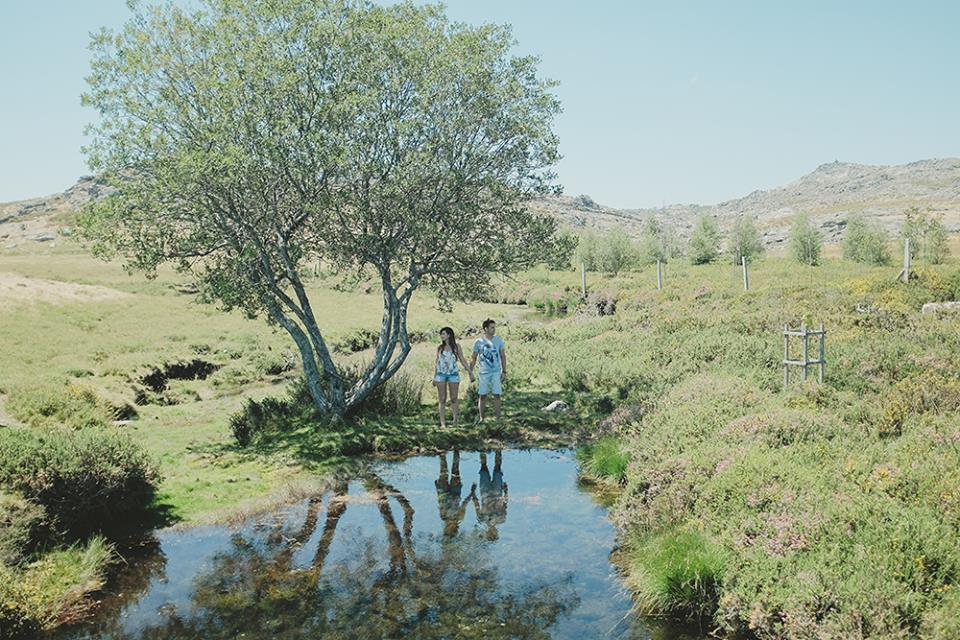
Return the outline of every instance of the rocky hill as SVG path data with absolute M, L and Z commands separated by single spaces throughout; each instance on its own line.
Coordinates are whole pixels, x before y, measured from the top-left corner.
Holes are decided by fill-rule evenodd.
M 77 211 L 88 202 L 108 194 L 111 188 L 93 177 L 85 176 L 66 191 L 48 196 L 10 203 L 0 203 L 0 248 L 13 249 L 24 243 L 55 242 L 61 237 L 69 236 Z
M 839 240 L 848 215 L 857 211 L 895 234 L 903 223 L 905 209 L 913 206 L 942 215 L 947 228 L 954 233 L 960 232 L 960 158 L 923 160 L 903 165 L 884 166 L 834 162 L 820 166 L 810 174 L 782 187 L 752 192 L 744 197 L 713 205 L 676 205 L 646 209 L 617 209 L 597 204 L 588 196 L 559 196 L 538 200 L 533 207 L 558 217 L 567 228 L 607 230 L 621 228 L 630 235 L 639 236 L 646 220 L 653 217 L 676 228 L 681 239 L 687 237 L 697 217 L 703 214 L 715 216 L 723 229 L 742 215 L 755 218 L 767 245 L 777 245 L 786 239 L 792 216 L 800 212 L 809 213 L 822 230 L 828 242 Z M 13 248 L 20 243 L 55 242 L 59 235 L 68 235 L 74 214 L 84 203 L 107 193 L 109 188 L 91 177 L 86 177 L 64 192 L 46 197 L 0 205 L 0 247 Z
M 562 196 L 538 202 L 537 208 L 555 214 L 571 227 L 605 230 L 618 227 L 633 235 L 638 235 L 645 220 L 654 217 L 675 227 L 681 237 L 686 237 L 697 217 L 702 214 L 714 215 L 722 227 L 729 226 L 739 216 L 754 216 L 768 246 L 785 241 L 792 216 L 801 212 L 809 213 L 822 230 L 828 241 L 838 241 L 848 215 L 857 212 L 877 221 L 892 233 L 898 231 L 903 222 L 905 209 L 914 206 L 942 215 L 947 228 L 954 233 L 960 231 L 960 158 L 916 161 L 905 165 L 884 166 L 834 162 L 821 165 L 811 173 L 790 184 L 769 190 L 755 191 L 744 197 L 713 205 L 670 205 L 661 208 L 641 209 L 616 209 L 595 204 L 588 196 Z

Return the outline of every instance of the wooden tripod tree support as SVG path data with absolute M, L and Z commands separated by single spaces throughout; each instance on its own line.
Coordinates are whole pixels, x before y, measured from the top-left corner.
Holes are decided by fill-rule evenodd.
M 783 329 L 784 343 L 784 357 L 783 361 L 784 389 L 789 383 L 789 366 L 803 366 L 802 380 L 807 380 L 810 365 L 818 365 L 818 381 L 822 384 L 824 378 L 825 364 L 825 337 L 826 333 L 821 322 L 818 330 L 810 330 L 803 322 L 798 329 L 793 329 L 788 325 L 784 325 Z M 789 343 L 792 336 L 800 337 L 802 341 L 802 360 L 790 359 Z M 818 337 L 818 358 L 811 360 L 809 338 L 813 336 Z

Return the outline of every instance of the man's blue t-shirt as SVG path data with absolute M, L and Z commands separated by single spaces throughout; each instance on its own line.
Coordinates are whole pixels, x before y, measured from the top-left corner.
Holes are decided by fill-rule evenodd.
M 502 369 L 500 353 L 505 347 L 505 343 L 499 336 L 495 335 L 492 340 L 488 339 L 484 336 L 475 341 L 473 347 L 473 351 L 478 354 L 479 368 L 479 374 L 499 373 Z

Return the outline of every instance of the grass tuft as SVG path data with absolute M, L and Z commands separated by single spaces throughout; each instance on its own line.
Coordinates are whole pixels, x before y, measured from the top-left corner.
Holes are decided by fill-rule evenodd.
M 727 558 L 720 548 L 706 538 L 704 534 L 686 527 L 678 527 L 659 534 L 636 539 L 629 546 L 629 583 L 635 595 L 637 609 L 647 615 L 666 615 L 702 621 L 712 616 L 717 607 Z
M 613 483 L 619 485 L 625 483 L 629 457 L 620 439 L 614 436 L 604 436 L 595 442 L 584 446 L 578 450 L 577 455 L 580 466 L 581 476 L 587 479 L 603 482 Z

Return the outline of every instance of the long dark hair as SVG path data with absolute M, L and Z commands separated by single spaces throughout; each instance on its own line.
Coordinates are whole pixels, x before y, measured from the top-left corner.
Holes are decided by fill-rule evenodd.
M 443 332 L 447 332 L 450 336 L 449 341 L 449 345 L 451 349 L 453 354 L 456 355 L 457 351 L 456 335 L 451 327 L 444 327 L 440 329 L 441 339 L 440 343 L 437 349 L 438 356 L 443 350 L 445 345 L 442 336 Z

